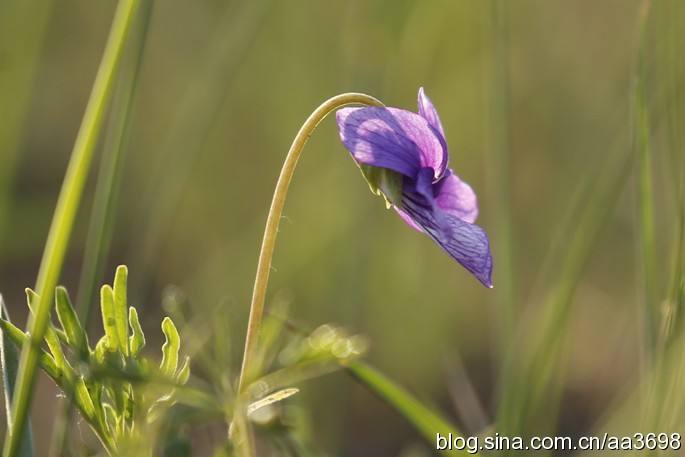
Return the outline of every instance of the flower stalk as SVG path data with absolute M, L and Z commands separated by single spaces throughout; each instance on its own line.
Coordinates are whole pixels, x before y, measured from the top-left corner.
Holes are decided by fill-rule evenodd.
M 328 114 L 341 107 L 352 104 L 358 104 L 371 106 L 384 107 L 382 103 L 373 97 L 359 93 L 344 93 L 331 98 L 318 107 L 309 117 L 303 125 L 296 136 L 287 155 L 278 180 L 268 215 L 259 257 L 250 310 L 242 366 L 240 374 L 238 391 L 242 393 L 255 375 L 253 363 L 259 336 L 267 286 L 275 242 L 287 192 L 296 166 L 304 146 L 316 127 Z

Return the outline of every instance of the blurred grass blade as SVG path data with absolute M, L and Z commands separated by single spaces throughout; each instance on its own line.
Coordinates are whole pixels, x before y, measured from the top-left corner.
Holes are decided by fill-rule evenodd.
M 355 362 L 346 366 L 349 373 L 359 382 L 389 405 L 394 408 L 411 423 L 420 434 L 424 436 L 431 445 L 435 444 L 437 432 L 446 437 L 451 433 L 453 437 L 464 436 L 459 430 L 439 413 L 430 409 L 389 378 L 377 370 L 362 362 Z M 464 450 L 453 455 L 468 455 L 468 451 Z
M 173 376 L 177 369 L 178 365 L 178 358 L 180 346 L 180 336 L 173 322 L 169 317 L 165 317 L 162 323 L 162 330 L 165 336 L 166 340 L 162 347 L 163 357 L 160 367 L 162 372 L 169 377 Z
M 19 362 L 19 353 L 15 344 L 9 336 L 7 331 L 3 329 L 0 341 L 0 362 L 2 365 L 2 373 L 4 389 L 5 407 L 8 427 L 12 428 L 13 420 L 11 412 L 11 405 L 16 386 L 15 384 Z M 33 435 L 30 420 L 26 432 L 19 444 L 18 455 L 21 457 L 32 457 L 35 455 L 33 443 Z M 0 318 L 9 322 L 10 320 L 2 295 L 0 293 Z
M 152 7 L 152 0 L 142 0 L 128 49 L 122 58 L 122 68 L 117 87 L 113 97 L 112 109 L 103 146 L 103 157 L 100 165 L 86 241 L 75 312 L 83 325 L 87 327 L 90 321 L 94 293 L 101 277 L 105 257 L 109 249 L 113 225 L 112 221 L 121 180 L 125 152 L 127 148 L 131 128 L 140 69 Z M 53 430 L 49 455 L 62 455 L 68 452 L 66 448 L 72 405 L 72 396 L 65 391 L 66 400 Z M 82 356 L 89 351 L 87 339 L 74 348 Z M 129 341 L 125 338 L 122 343 L 127 354 L 129 349 Z M 129 328 L 125 313 L 124 318 L 125 331 Z M 141 339 L 132 337 L 132 341 L 139 344 Z M 117 290 L 117 282 L 115 278 L 115 294 Z
M 516 321 L 514 290 L 516 280 L 513 265 L 513 235 L 511 197 L 512 193 L 510 174 L 512 169 L 510 147 L 509 61 L 508 50 L 507 7 L 509 3 L 502 0 L 491 0 L 491 40 L 492 52 L 490 84 L 491 88 L 490 113 L 490 124 L 492 143 L 488 159 L 491 185 L 493 192 L 491 203 L 493 218 L 493 231 L 492 235 L 493 255 L 497 262 L 494 296 L 497 303 L 499 356 L 503 359 L 506 355 L 514 336 Z
M 104 139 L 102 160 L 99 171 L 83 258 L 83 265 L 79 283 L 79 294 L 76 301 L 76 309 L 81 320 L 86 326 L 90 320 L 91 302 L 99 285 L 102 281 L 102 271 L 111 241 L 114 215 L 117 204 L 124 162 L 129 143 L 131 130 L 133 123 L 140 73 L 152 9 L 153 0 L 141 0 L 134 28 L 131 33 L 130 45 L 123 57 L 121 73 L 113 96 L 112 109 Z
M 42 46 L 54 3 L 53 0 L 0 1 L 0 42 L 1 46 L 0 97 L 0 145 L 2 164 L 0 168 L 0 239 L 4 239 L 4 231 L 9 220 L 8 216 L 14 178 L 19 175 L 15 171 L 23 137 L 30 135 L 24 125 L 26 114 L 29 109 L 34 86 L 34 79 L 42 52 Z M 0 245 L 0 257 L 2 257 L 4 245 Z
M 641 254 L 641 260 L 640 264 L 643 293 L 643 308 L 645 331 L 645 355 L 649 366 L 654 359 L 659 330 L 659 313 L 657 307 L 655 295 L 655 250 L 654 217 L 652 186 L 652 174 L 651 155 L 649 143 L 649 120 L 645 79 L 645 59 L 647 35 L 647 28 L 651 0 L 643 0 L 638 15 L 638 51 L 633 113 L 634 144 L 637 168 L 637 193 L 638 235 L 637 240 Z
M 108 39 L 70 160 L 51 225 L 37 281 L 36 290 L 40 297 L 35 315 L 30 318 L 28 328 L 32 343 L 23 348 L 17 382 L 18 390 L 13 402 L 12 409 L 15 415 L 14 427 L 7 430 L 3 451 L 3 457 L 13 457 L 17 454 L 31 406 L 40 352 L 40 347 L 50 320 L 53 292 L 57 284 L 77 210 L 81 200 L 86 179 L 103 120 L 108 107 L 114 80 L 117 74 L 120 60 L 138 4 L 138 0 L 121 0 L 117 7 Z
M 604 157 L 603 163 L 593 163 L 569 210 L 559 227 L 558 245 L 551 250 L 541 274 L 542 294 L 529 309 L 521 321 L 519 334 L 509 353 L 502 378 L 500 404 L 497 419 L 499 432 L 511 436 L 522 436 L 532 420 L 537 420 L 537 426 L 553 430 L 556 422 L 554 412 L 558 405 L 562 381 L 554 378 L 562 361 L 561 352 L 568 325 L 568 318 L 574 292 L 585 266 L 617 203 L 628 180 L 632 164 L 629 148 L 616 143 Z M 616 140 L 624 138 L 617 135 Z
M 176 207 L 208 133 L 236 74 L 240 68 L 240 63 L 246 55 L 273 0 L 257 0 L 250 2 L 235 2 L 224 10 L 216 28 L 217 32 L 206 46 L 207 52 L 184 93 L 179 96 L 179 101 L 160 150 L 158 162 L 149 175 L 150 190 L 144 193 L 147 198 L 143 207 L 144 212 L 140 217 L 140 242 L 135 251 L 136 256 L 131 263 L 142 266 L 142 273 L 147 274 L 157 262 L 169 228 L 173 226 L 172 220 Z M 139 282 L 142 276 L 138 273 L 135 278 Z M 133 287 L 132 290 L 140 291 L 143 287 Z

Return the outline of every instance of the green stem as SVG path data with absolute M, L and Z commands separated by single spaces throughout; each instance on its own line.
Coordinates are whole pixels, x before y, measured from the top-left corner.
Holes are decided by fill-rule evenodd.
M 635 149 L 637 156 L 637 188 L 638 196 L 637 200 L 639 223 L 639 240 L 642 259 L 642 276 L 644 300 L 646 366 L 648 371 L 654 359 L 658 338 L 658 308 L 654 297 L 655 283 L 655 250 L 654 217 L 651 176 L 651 157 L 649 145 L 649 122 L 645 76 L 645 58 L 647 34 L 647 25 L 650 9 L 650 0 L 644 0 L 641 5 L 638 18 L 638 50 L 635 91 L 634 123 L 635 135 Z
M 13 408 L 15 420 L 13 429 L 8 429 L 3 452 L 3 457 L 12 457 L 16 455 L 27 420 L 32 399 L 41 345 L 50 320 L 51 305 L 54 289 L 58 280 L 75 217 L 82 195 L 89 167 L 111 96 L 112 88 L 118 69 L 121 57 L 138 5 L 138 0 L 121 0 L 117 7 L 109 36 L 91 94 L 73 150 L 53 218 L 37 280 L 36 291 L 40 296 L 35 315 L 30 318 L 28 329 L 31 336 L 30 344 L 22 350 L 19 372 L 17 380 L 18 390 L 13 402 Z
M 513 243 L 511 166 L 509 80 L 507 13 L 507 3 L 502 0 L 491 1 L 492 41 L 491 84 L 491 121 L 492 143 L 490 163 L 494 193 L 494 214 L 496 230 L 493 235 L 493 244 L 496 250 L 497 268 L 496 306 L 498 319 L 498 338 L 499 354 L 501 361 L 505 359 L 513 341 L 516 323 L 515 292 L 515 277 L 513 265 Z
M 364 94 L 354 93 L 346 93 L 331 98 L 318 107 L 310 116 L 303 125 L 295 138 L 286 158 L 279 177 L 272 201 L 268 216 L 259 258 L 250 311 L 243 359 L 239 382 L 239 392 L 243 391 L 254 374 L 252 365 L 259 337 L 262 316 L 273 251 L 283 208 L 288 188 L 298 160 L 303 148 L 316 126 L 331 112 L 345 105 L 352 104 L 359 104 L 384 107 L 382 103 L 374 98 Z

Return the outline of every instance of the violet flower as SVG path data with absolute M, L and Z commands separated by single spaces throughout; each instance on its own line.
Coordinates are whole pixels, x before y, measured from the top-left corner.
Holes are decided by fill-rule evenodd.
M 345 108 L 338 110 L 336 116 L 341 140 L 361 169 L 373 190 L 383 195 L 389 203 L 410 226 L 424 233 L 486 286 L 491 288 L 492 259 L 487 236 L 481 228 L 474 224 L 478 211 L 476 196 L 470 186 L 459 179 L 447 166 L 449 158 L 443 128 L 434 106 L 421 87 L 418 97 L 419 113 L 393 108 L 364 107 L 360 108 Z

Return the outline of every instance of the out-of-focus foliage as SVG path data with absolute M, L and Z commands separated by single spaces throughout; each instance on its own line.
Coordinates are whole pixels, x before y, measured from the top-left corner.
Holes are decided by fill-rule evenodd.
M 478 194 L 481 213 L 478 223 L 497 239 L 495 177 L 505 173 L 511 182 L 512 249 L 516 334 L 533 334 L 541 320 L 522 316 L 545 315 L 540 306 L 551 302 L 563 252 L 580 217 L 569 209 L 596 202 L 597 195 L 580 190 L 612 153 L 629 161 L 635 129 L 633 114 L 641 0 L 553 2 L 529 0 L 503 3 L 510 166 L 503 170 L 493 156 L 496 97 L 493 84 L 493 2 L 382 0 L 334 2 L 257 0 L 250 2 L 205 0 L 196 2 L 158 1 L 154 6 L 140 76 L 137 104 L 114 223 L 109 265 L 130 265 L 129 302 L 137 307 L 146 337 L 160 347 L 163 336 L 159 330 L 161 291 L 169 283 L 179 285 L 193 311 L 188 325 L 203 337 L 189 345 L 225 338 L 214 346 L 217 373 L 227 373 L 236 366 L 245 322 L 263 224 L 280 165 L 296 130 L 320 102 L 342 91 L 363 91 L 393 106 L 414 110 L 416 89 L 423 85 L 441 114 L 454 169 Z M 385 372 L 454 411 L 450 398 L 454 367 L 462 366 L 491 421 L 497 411 L 503 367 L 496 298 L 424 238 L 410 229 L 371 194 L 327 120 L 314 133 L 299 164 L 285 210 L 268 294 L 292 294 L 291 317 L 311 329 L 330 321 L 370 336 L 370 360 Z M 0 120 L 0 222 L 0 288 L 16 324 L 24 321 L 23 290 L 34 283 L 54 204 L 112 18 L 114 2 L 61 2 L 25 13 L 17 0 L 0 4 Z M 612 209 L 598 207 L 591 219 L 606 217 L 573 286 L 558 354 L 565 367 L 553 380 L 558 395 L 558 433 L 583 434 L 609 413 L 618 393 L 632 388 L 643 359 L 640 265 L 632 167 Z M 682 136 L 685 76 L 685 7 L 677 0 L 652 2 L 644 35 L 644 92 L 650 132 L 654 226 L 654 300 L 665 305 L 670 320 L 682 302 L 684 140 Z M 420 438 L 398 417 L 345 376 L 334 374 L 317 383 L 307 382 L 293 401 L 290 419 L 309 424 L 312 441 L 336 455 L 396 455 Z M 76 226 L 62 283 L 76 291 L 90 208 L 86 201 Z M 33 421 L 37 436 L 49 429 L 55 391 L 44 385 L 38 395 L 43 413 Z M 494 245 L 494 285 L 498 288 L 498 246 Z M 468 431 L 468 418 L 458 418 Z M 464 392 L 454 402 L 463 405 Z

